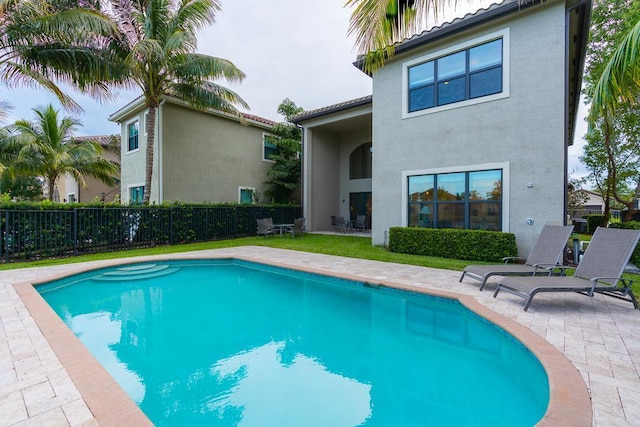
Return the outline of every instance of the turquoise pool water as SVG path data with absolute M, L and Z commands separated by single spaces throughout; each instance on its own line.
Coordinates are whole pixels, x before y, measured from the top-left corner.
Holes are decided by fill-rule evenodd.
M 469 311 L 455 301 L 342 280 L 236 260 L 209 260 L 205 261 L 174 261 L 131 265 L 93 271 L 38 286 L 37 290 L 101 363 L 157 426 L 532 426 L 544 415 L 550 395 L 546 373 L 534 355 L 501 329 Z

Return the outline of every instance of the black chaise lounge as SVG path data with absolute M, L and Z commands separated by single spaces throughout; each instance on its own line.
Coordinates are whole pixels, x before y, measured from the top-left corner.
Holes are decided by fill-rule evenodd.
M 466 276 L 481 281 L 480 290 L 483 290 L 488 279 L 493 276 L 532 276 L 538 274 L 543 274 L 548 275 L 550 271 L 561 263 L 563 252 L 574 226 L 545 225 L 542 230 L 533 248 L 523 264 L 516 264 L 511 262 L 519 259 L 512 257 L 504 258 L 505 264 L 483 265 L 470 265 L 465 268 L 459 280 L 461 282 Z
M 535 295 L 542 292 L 575 292 L 584 294 L 592 297 L 595 292 L 632 302 L 634 308 L 638 309 L 638 303 L 631 289 L 632 281 L 621 277 L 624 270 L 640 238 L 640 230 L 613 229 L 599 227 L 594 234 L 590 243 L 580 263 L 572 276 L 522 277 L 505 277 L 501 279 L 494 293 L 494 297 L 503 290 L 519 296 L 526 299 L 524 307 L 526 312 Z

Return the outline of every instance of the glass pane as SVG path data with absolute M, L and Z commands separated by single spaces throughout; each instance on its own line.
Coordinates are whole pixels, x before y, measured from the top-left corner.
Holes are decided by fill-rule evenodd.
M 264 159 L 271 159 L 271 155 L 276 155 L 278 154 L 278 150 L 275 144 L 269 142 L 268 137 L 265 137 L 264 144 Z
M 501 170 L 488 170 L 490 171 L 469 172 L 469 200 L 501 200 L 502 175 Z
M 251 204 L 252 202 L 252 190 L 248 189 L 241 189 L 240 196 L 240 203 L 243 204 Z
M 438 200 L 441 201 L 465 200 L 465 173 L 451 173 L 449 174 L 444 174 L 438 175 L 438 179 L 437 183 L 438 187 Z
M 428 86 L 413 90 L 409 91 L 409 112 L 416 111 L 428 108 L 435 106 L 434 91 L 435 87 L 433 85 Z
M 462 51 L 441 58 L 437 60 L 438 68 L 438 80 L 441 81 L 449 78 L 458 76 L 466 73 L 466 51 Z
M 429 201 L 433 201 L 434 175 L 420 175 L 418 176 L 413 176 L 409 177 L 409 202 Z
M 501 215 L 501 203 L 470 203 L 470 229 L 478 229 L 496 231 L 501 231 L 501 226 L 502 222 Z
M 443 105 L 464 100 L 465 98 L 465 77 L 460 78 L 446 81 L 438 83 L 438 105 Z
M 350 155 L 350 179 L 356 179 L 371 178 L 372 174 L 372 166 L 371 143 L 365 143 L 354 149 Z
M 502 66 L 485 71 L 476 73 L 470 75 L 470 99 L 502 92 Z
M 413 89 L 417 87 L 426 85 L 434 82 L 434 63 L 435 62 L 431 61 L 426 63 L 420 64 L 409 68 L 409 89 Z
M 463 229 L 465 228 L 464 217 L 464 209 L 465 205 L 461 203 L 438 203 L 438 221 L 437 228 L 456 228 Z
M 500 39 L 469 49 L 469 70 L 472 71 L 495 66 L 502 63 L 502 40 Z
M 135 122 L 130 124 L 129 127 L 129 136 L 130 138 L 138 135 L 139 131 L 138 130 L 138 123 L 137 121 Z

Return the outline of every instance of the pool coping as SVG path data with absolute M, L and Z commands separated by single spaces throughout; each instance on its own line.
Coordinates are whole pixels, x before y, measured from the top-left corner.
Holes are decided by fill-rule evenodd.
M 386 280 L 373 280 L 355 275 L 337 273 L 241 255 L 181 254 L 181 256 L 164 255 L 117 259 L 96 265 L 82 267 L 41 279 L 13 284 L 14 288 L 78 389 L 89 408 L 100 425 L 135 426 L 153 425 L 149 419 L 66 325 L 35 289 L 37 285 L 84 272 L 121 265 L 158 261 L 173 261 L 223 259 L 246 261 L 331 277 L 345 279 L 376 286 L 380 286 L 435 296 L 459 301 L 465 307 L 481 317 L 499 326 L 516 338 L 537 357 L 547 373 L 549 384 L 549 404 L 543 418 L 538 422 L 537 426 L 578 426 L 591 425 L 593 413 L 590 396 L 583 378 L 568 358 L 552 345 L 534 332 L 516 322 L 487 308 L 472 296 L 435 289 L 427 289 Z M 496 399 L 508 399 L 508 396 L 496 396 Z

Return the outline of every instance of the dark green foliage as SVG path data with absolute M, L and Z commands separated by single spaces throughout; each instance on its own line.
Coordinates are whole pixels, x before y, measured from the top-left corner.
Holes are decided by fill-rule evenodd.
M 602 214 L 593 214 L 589 215 L 585 215 L 584 217 L 587 221 L 587 233 L 592 234 L 594 233 L 597 227 L 600 227 L 605 225 L 605 216 Z
M 629 222 L 613 223 L 608 226 L 611 228 L 627 229 L 640 230 L 640 222 L 636 221 L 627 221 Z M 637 245 L 630 259 L 633 264 L 640 267 L 640 245 Z
M 517 256 L 517 248 L 514 234 L 501 232 L 477 230 L 440 229 L 392 227 L 389 234 L 389 249 L 394 252 L 467 260 L 495 262 L 501 261 L 503 257 Z
M 85 205 L 77 204 L 62 204 L 49 202 L 37 203 L 0 203 L 0 262 L 27 260 L 138 248 L 226 239 L 255 235 L 257 218 L 271 217 L 275 223 L 291 223 L 302 214 L 299 206 L 195 205 L 183 205 L 140 207 L 98 204 Z

